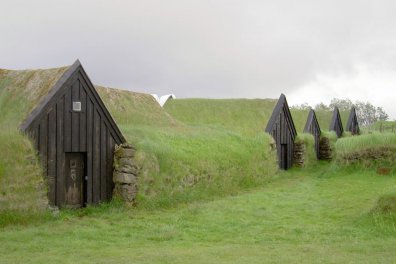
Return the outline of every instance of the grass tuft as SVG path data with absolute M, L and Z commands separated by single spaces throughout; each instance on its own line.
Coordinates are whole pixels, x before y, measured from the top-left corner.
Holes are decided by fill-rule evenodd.
M 394 193 L 390 194 L 386 194 L 381 196 L 377 201 L 373 209 L 372 210 L 373 213 L 392 214 L 396 214 L 396 194 Z

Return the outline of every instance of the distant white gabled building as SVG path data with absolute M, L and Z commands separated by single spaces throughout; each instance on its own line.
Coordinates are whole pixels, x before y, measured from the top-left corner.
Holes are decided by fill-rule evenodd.
M 176 99 L 176 96 L 174 94 L 170 94 L 164 95 L 160 97 L 156 94 L 151 94 L 155 100 L 159 103 L 162 108 L 168 100 L 171 99 Z

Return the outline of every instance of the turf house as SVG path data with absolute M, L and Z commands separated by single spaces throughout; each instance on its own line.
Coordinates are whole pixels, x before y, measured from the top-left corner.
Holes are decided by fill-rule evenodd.
M 282 93 L 272 113 L 271 117 L 268 122 L 265 132 L 271 134 L 275 141 L 276 145 L 279 167 L 286 170 L 293 165 L 294 141 L 297 134 L 296 130 L 290 111 L 285 95 Z
M 311 109 L 308 115 L 307 121 L 305 125 L 304 132 L 304 133 L 308 133 L 312 134 L 314 138 L 314 142 L 316 157 L 319 158 L 319 150 L 320 146 L 319 145 L 321 133 L 321 130 L 316 116 L 315 111 Z
M 340 138 L 344 132 L 342 123 L 340 113 L 338 107 L 335 107 L 332 117 L 329 129 L 329 131 L 335 131 L 336 134 L 338 138 Z
M 111 199 L 114 185 L 112 180 L 113 164 L 113 156 L 115 144 L 120 144 L 126 141 L 90 80 L 78 59 L 73 65 L 58 72 L 58 76 L 52 76 L 47 80 L 55 83 L 43 91 L 45 84 L 35 88 L 41 95 L 36 105 L 21 125 L 21 130 L 30 136 L 40 156 L 49 187 L 48 194 L 49 203 L 55 206 L 77 208 L 90 204 L 94 204 Z
M 348 121 L 346 126 L 346 130 L 352 133 L 352 135 L 358 135 L 360 134 L 360 130 L 358 121 L 357 117 L 356 110 L 353 106 L 352 108 L 349 115 Z

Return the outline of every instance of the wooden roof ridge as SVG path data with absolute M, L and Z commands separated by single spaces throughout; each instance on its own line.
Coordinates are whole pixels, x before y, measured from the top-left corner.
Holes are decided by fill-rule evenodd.
M 108 120 L 117 137 L 119 137 L 120 141 L 125 142 L 125 138 L 121 132 L 113 118 L 100 97 L 89 77 L 86 73 L 80 61 L 77 59 L 63 74 L 58 80 L 48 93 L 32 111 L 20 126 L 20 131 L 26 132 L 28 127 L 39 117 L 50 103 L 52 99 L 58 97 L 62 92 L 65 84 L 75 73 L 79 71 L 87 81 L 88 87 L 97 101 L 99 105 L 102 109 L 104 114 Z
M 346 127 L 346 130 L 349 131 L 351 130 L 351 127 L 353 122 L 356 116 L 356 121 L 358 125 L 356 110 L 356 108 L 354 107 L 352 107 L 350 112 Z
M 310 109 L 310 111 L 308 115 L 304 130 L 304 134 L 305 133 L 309 132 L 311 125 L 314 124 L 321 130 L 320 127 L 319 123 L 317 119 L 315 111 L 312 109 Z
M 268 122 L 267 126 L 265 130 L 268 133 L 272 131 L 274 126 L 275 126 L 277 119 L 279 115 L 285 106 L 285 114 L 288 121 L 289 122 L 287 122 L 294 138 L 297 134 L 297 133 L 292 117 L 286 98 L 286 96 L 282 93 L 280 96 L 278 101 L 272 113 L 271 117 Z

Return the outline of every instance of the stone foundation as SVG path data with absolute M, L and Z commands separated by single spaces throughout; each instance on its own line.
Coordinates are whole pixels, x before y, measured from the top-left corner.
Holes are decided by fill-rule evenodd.
M 120 198 L 126 202 L 134 205 L 138 189 L 137 179 L 138 177 L 139 171 L 134 160 L 136 150 L 131 144 L 125 143 L 116 146 L 114 153 L 114 164 L 113 181 L 115 185 L 113 192 L 113 196 Z
M 320 160 L 324 160 L 331 161 L 332 159 L 332 149 L 330 145 L 330 141 L 327 137 L 323 137 L 320 139 L 319 146 L 319 158 Z
M 294 143 L 294 165 L 297 167 L 302 167 L 304 166 L 305 156 L 305 143 L 301 141 L 302 142 L 298 142 Z

